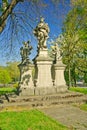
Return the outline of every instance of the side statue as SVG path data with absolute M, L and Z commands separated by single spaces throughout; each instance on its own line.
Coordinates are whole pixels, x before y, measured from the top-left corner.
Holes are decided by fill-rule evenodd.
M 29 62 L 29 57 L 28 56 L 32 53 L 30 51 L 32 50 L 32 46 L 30 45 L 30 41 L 26 41 L 28 42 L 23 42 L 24 46 L 20 48 L 20 53 L 22 60 L 22 64 L 25 64 Z
M 47 47 L 46 42 L 48 38 L 48 34 L 50 30 L 49 29 L 48 24 L 44 22 L 44 18 L 42 17 L 40 20 L 39 24 L 37 25 L 33 32 L 36 37 L 37 37 L 38 43 L 38 48 L 42 48 L 42 49 Z
M 55 54 L 55 60 L 57 64 L 57 61 L 61 60 L 62 57 L 61 56 L 60 47 L 59 49 L 58 43 L 55 43 L 54 47 L 53 45 L 52 48 L 52 52 L 54 56 Z

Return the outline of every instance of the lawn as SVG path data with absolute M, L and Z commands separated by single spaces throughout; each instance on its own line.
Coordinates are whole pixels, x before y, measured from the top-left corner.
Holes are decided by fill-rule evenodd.
M 68 130 L 68 128 L 67 128 L 61 124 L 52 119 L 45 115 L 41 112 L 37 110 L 34 109 L 29 111 L 11 112 L 7 111 L 9 112 L 4 111 L 6 112 L 0 112 L 0 130 Z
M 4 94 L 16 92 L 16 88 L 6 87 L 2 87 L 4 88 L 0 88 L 0 95 L 3 95 Z
M 70 87 L 70 89 L 68 90 L 78 92 L 82 93 L 87 94 L 87 88 L 75 87 Z
M 87 111 L 87 103 L 85 104 L 80 105 L 80 109 Z
M 87 88 L 75 87 L 71 87 L 70 90 L 72 91 L 79 92 L 85 94 L 87 94 Z M 87 103 L 83 104 L 75 105 L 78 107 L 82 110 L 83 110 L 87 111 Z

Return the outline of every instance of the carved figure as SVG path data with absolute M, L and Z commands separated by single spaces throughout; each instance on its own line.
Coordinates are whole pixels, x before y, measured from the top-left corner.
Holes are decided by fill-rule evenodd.
M 29 57 L 27 57 L 31 54 L 30 50 L 32 49 L 32 46 L 28 45 L 30 44 L 30 41 L 25 42 L 24 43 L 23 42 L 24 46 L 20 48 L 20 54 L 22 58 L 22 63 L 28 62 L 29 61 Z
M 58 62 L 56 61 L 61 60 L 61 55 L 60 50 L 57 43 L 56 42 L 54 46 L 52 46 L 52 51 L 55 56 L 55 61 Z
M 48 23 L 47 25 L 44 21 L 44 18 L 41 18 L 40 23 L 38 24 L 34 30 L 33 34 L 34 32 L 34 34 L 37 38 L 39 42 L 38 44 L 38 48 L 46 48 L 46 41 L 48 37 L 49 30 Z

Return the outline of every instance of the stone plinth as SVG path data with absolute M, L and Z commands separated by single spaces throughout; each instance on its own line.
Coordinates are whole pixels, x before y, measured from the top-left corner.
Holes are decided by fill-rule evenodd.
M 39 50 L 39 54 L 38 55 L 35 59 L 35 63 L 37 71 L 36 82 L 35 95 L 41 95 L 55 93 L 55 87 L 54 89 L 51 75 L 51 69 L 53 62 L 52 57 L 51 59 L 48 55 L 48 50 L 46 49 L 42 49 L 44 50 Z
M 20 76 L 20 84 L 19 82 L 20 90 L 19 88 L 20 92 L 20 95 L 25 95 L 23 96 L 30 95 L 34 95 L 34 86 L 33 82 L 32 71 L 34 67 L 34 65 L 32 64 L 20 64 L 19 66 L 21 78 Z
M 64 78 L 64 74 L 65 66 L 60 59 L 54 66 L 55 76 L 55 85 L 58 93 L 59 92 L 63 92 L 67 91 L 67 88 L 66 83 Z

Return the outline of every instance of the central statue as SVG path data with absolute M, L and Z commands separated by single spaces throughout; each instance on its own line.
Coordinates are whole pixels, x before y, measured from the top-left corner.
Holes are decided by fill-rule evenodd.
M 40 21 L 36 27 L 33 32 L 36 37 L 37 37 L 38 43 L 38 48 L 41 49 L 47 48 L 46 42 L 48 38 L 48 34 L 50 30 L 49 29 L 48 24 L 44 22 L 44 18 L 42 17 L 40 20 Z

